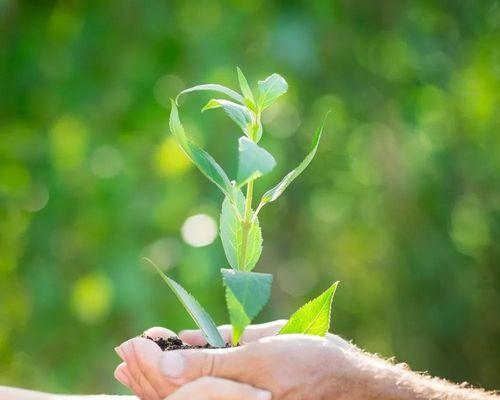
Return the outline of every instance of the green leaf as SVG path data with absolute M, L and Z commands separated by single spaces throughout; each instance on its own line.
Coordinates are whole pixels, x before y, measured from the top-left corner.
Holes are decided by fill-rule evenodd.
M 259 93 L 257 102 L 260 109 L 263 110 L 275 102 L 277 98 L 286 93 L 288 89 L 288 85 L 284 78 L 278 74 L 273 74 L 262 81 L 258 81 L 258 89 Z
M 280 330 L 279 334 L 304 334 L 321 336 L 325 336 L 329 329 L 330 325 L 331 308 L 333 297 L 339 282 L 337 281 L 319 296 L 304 305 L 292 315 L 286 325 Z
M 252 133 L 253 115 L 247 107 L 240 105 L 228 100 L 220 99 L 212 99 L 203 107 L 202 111 L 208 110 L 221 107 L 224 111 L 242 130 L 247 136 L 251 137 Z
M 277 199 L 281 195 L 294 179 L 298 177 L 305 169 L 310 163 L 314 157 L 318 148 L 320 140 L 323 130 L 326 119 L 329 113 L 329 111 L 325 116 L 323 121 L 319 128 L 316 131 L 312 142 L 311 147 L 309 152 L 303 161 L 294 169 L 285 176 L 276 186 L 264 193 L 262 197 L 259 205 L 256 212 L 258 212 L 264 205 Z
M 224 285 L 226 288 L 226 299 L 233 331 L 233 344 L 237 344 L 246 326 L 257 316 L 269 299 L 271 290 L 272 278 L 271 274 L 236 271 L 229 269 L 221 269 Z
M 247 326 L 251 323 L 251 319 L 247 315 L 244 310 L 241 304 L 230 290 L 226 289 L 226 302 L 230 318 L 230 321 L 233 328 L 232 337 L 232 343 L 235 347 L 238 344 L 246 326 Z
M 262 125 L 260 119 L 258 119 L 257 122 L 252 125 L 252 133 L 249 137 L 254 141 L 257 143 L 258 142 L 259 142 L 262 136 L 263 128 L 262 130 Z
M 252 141 L 242 136 L 239 140 L 239 157 L 237 177 L 237 182 L 240 187 L 252 180 L 256 179 L 269 172 L 275 167 L 276 162 L 273 156 L 267 151 Z
M 161 277 L 174 293 L 190 315 L 202 332 L 205 338 L 209 344 L 215 347 L 224 347 L 225 343 L 218 330 L 214 322 L 210 316 L 196 300 L 193 296 L 188 293 L 183 287 L 173 280 L 165 275 L 150 259 L 145 259 L 153 265 Z
M 244 196 L 240 190 L 236 190 L 235 201 L 236 199 L 234 206 L 227 197 L 223 200 L 222 211 L 220 219 L 220 234 L 225 254 L 230 266 L 234 269 L 239 269 L 239 265 L 241 246 L 242 224 L 241 217 L 244 213 L 245 204 L 245 200 Z
M 242 270 L 247 271 L 251 271 L 255 266 L 260 258 L 262 251 L 262 244 L 263 240 L 258 218 L 256 217 L 251 220 L 250 224 L 251 224 L 248 235 L 247 240 L 247 248 L 246 255 L 244 263 L 241 267 Z
M 237 67 L 237 71 L 239 84 L 241 91 L 245 99 L 245 100 L 249 100 L 252 105 L 255 105 L 255 100 L 252 92 L 246 79 L 246 78 L 243 73 L 239 67 Z
M 259 259 L 262 251 L 262 235 L 257 216 L 251 219 L 247 239 L 247 243 L 245 255 L 245 262 L 241 265 L 241 260 L 243 248 L 243 241 L 242 234 L 243 226 L 242 215 L 244 214 L 245 202 L 245 197 L 238 188 L 235 192 L 235 202 L 233 203 L 226 197 L 223 202 L 220 220 L 220 234 L 225 254 L 228 261 L 231 267 L 236 270 L 251 271 L 254 267 Z
M 244 99 L 240 94 L 233 90 L 222 85 L 218 84 L 201 84 L 203 85 L 198 85 L 184 90 L 179 93 L 175 100 L 176 103 L 178 103 L 178 100 L 181 95 L 196 91 L 213 91 L 217 92 L 222 93 L 235 100 L 243 104 Z
M 226 173 L 214 159 L 211 155 L 206 152 L 193 142 L 188 139 L 179 118 L 177 106 L 173 100 L 171 102 L 172 107 L 170 117 L 169 125 L 171 130 L 180 146 L 185 153 L 206 177 L 219 187 L 225 195 L 231 199 L 234 199 L 234 189 Z

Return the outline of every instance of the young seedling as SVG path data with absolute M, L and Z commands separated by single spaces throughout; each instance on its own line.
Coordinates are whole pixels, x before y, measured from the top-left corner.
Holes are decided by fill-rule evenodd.
M 309 152 L 303 161 L 275 186 L 264 193 L 255 209 L 253 207 L 255 180 L 272 171 L 276 164 L 274 157 L 266 150 L 258 145 L 263 133 L 261 118 L 263 112 L 281 96 L 287 92 L 288 86 L 284 78 L 276 73 L 257 83 L 257 89 L 252 91 L 242 71 L 237 67 L 240 93 L 219 84 L 205 84 L 192 87 L 183 91 L 171 102 L 170 129 L 183 151 L 205 176 L 219 188 L 224 195 L 220 220 L 220 235 L 224 251 L 230 268 L 221 270 L 230 321 L 233 327 L 232 345 L 237 345 L 245 328 L 260 312 L 270 297 L 272 274 L 252 272 L 261 255 L 263 240 L 258 215 L 262 207 L 278 198 L 295 178 L 302 173 L 315 156 L 322 133 L 325 120 L 315 132 Z M 239 138 L 237 178 L 232 181 L 212 156 L 188 138 L 179 119 L 178 97 L 194 91 L 211 91 L 220 93 L 227 98 L 212 98 L 201 110 L 221 109 L 237 124 L 244 135 Z M 300 333 L 324 336 L 329 329 L 332 300 L 338 283 L 334 283 L 329 289 L 294 313 L 280 333 Z M 203 333 L 208 343 L 216 348 L 225 345 L 211 317 L 190 294 L 177 283 L 156 269 L 179 299 Z

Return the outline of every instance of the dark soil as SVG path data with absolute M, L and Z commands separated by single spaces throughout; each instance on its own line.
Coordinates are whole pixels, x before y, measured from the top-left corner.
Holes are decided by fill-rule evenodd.
M 157 338 L 155 339 L 151 337 L 147 336 L 142 336 L 155 342 L 163 351 L 177 350 L 184 349 L 216 349 L 222 347 L 214 347 L 208 344 L 201 346 L 194 346 L 188 345 L 183 342 L 177 337 L 170 337 L 166 339 L 162 338 Z M 226 344 L 225 348 L 232 346 L 230 344 Z

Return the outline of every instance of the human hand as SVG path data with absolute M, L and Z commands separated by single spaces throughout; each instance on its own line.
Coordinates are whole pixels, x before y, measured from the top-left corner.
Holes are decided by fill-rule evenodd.
M 327 339 L 300 335 L 287 335 L 264 338 L 276 334 L 286 321 L 276 321 L 272 323 L 248 327 L 243 337 L 243 347 L 215 350 L 187 350 L 162 352 L 153 342 L 142 338 L 135 338 L 118 347 L 117 351 L 125 362 L 118 367 L 115 374 L 118 380 L 128 386 L 141 398 L 147 400 L 157 400 L 163 398 L 182 386 L 182 390 L 187 390 L 183 384 L 194 381 L 201 376 L 214 376 L 251 384 L 256 387 L 271 389 L 275 399 L 288 398 L 320 398 L 330 396 L 335 382 L 329 375 L 333 366 L 330 357 L 337 354 L 338 358 L 337 367 L 337 376 L 340 380 L 339 368 L 345 352 L 355 351 L 355 347 L 334 335 L 329 335 Z M 199 331 L 185 331 L 178 336 L 188 344 L 203 345 L 205 340 Z M 175 334 L 163 328 L 154 328 L 145 332 L 148 337 L 169 337 Z M 224 339 L 229 341 L 231 334 L 231 328 L 224 326 L 219 329 Z M 214 391 L 220 386 L 215 380 L 204 385 L 211 383 Z
M 133 338 L 119 346 L 115 349 L 124 362 L 115 369 L 115 378 L 129 388 L 142 399 L 149 400 L 161 399 L 177 390 L 179 385 L 165 377 L 158 363 L 162 353 L 158 346 L 148 339 L 140 338 Z M 247 327 L 242 337 L 242 344 L 276 334 L 287 321 L 279 320 L 273 322 Z M 205 345 L 206 341 L 200 330 L 186 330 L 179 333 L 179 338 L 188 345 Z M 177 336 L 173 331 L 160 327 L 153 327 L 144 332 L 144 336 L 156 339 L 162 338 L 166 339 L 173 336 Z M 229 325 L 225 325 L 218 328 L 221 335 L 226 342 L 230 342 L 233 328 Z M 184 389 L 185 385 L 180 393 L 184 393 L 193 388 L 201 388 L 200 384 Z

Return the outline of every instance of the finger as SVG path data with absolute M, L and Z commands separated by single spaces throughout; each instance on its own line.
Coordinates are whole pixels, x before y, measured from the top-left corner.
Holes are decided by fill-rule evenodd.
M 212 377 L 202 377 L 183 386 L 164 400 L 189 400 L 202 398 L 208 400 L 232 400 L 236 399 L 243 400 L 271 400 L 272 396 L 269 391 L 258 389 L 246 384 L 224 379 Z
M 124 370 L 126 363 L 122 363 L 115 369 L 114 374 L 115 379 L 116 379 L 125 386 L 129 388 L 130 388 L 130 381 Z
M 122 363 L 115 369 L 114 374 L 115 378 L 121 383 L 128 388 L 138 396 L 141 398 L 144 398 L 143 392 L 141 388 L 140 388 L 128 369 L 126 363 Z
M 246 343 L 254 341 L 264 337 L 276 335 L 282 327 L 286 324 L 287 320 L 277 320 L 270 322 L 261 324 L 251 325 L 245 329 L 241 342 Z M 191 345 L 205 345 L 207 342 L 200 330 L 184 330 L 179 333 L 179 338 L 183 341 Z M 231 342 L 232 338 L 232 327 L 229 325 L 223 325 L 218 328 L 220 334 L 225 342 Z
M 130 344 L 134 350 L 134 354 L 138 369 L 161 398 L 163 398 L 173 392 L 177 387 L 162 374 L 160 368 L 159 368 L 163 352 L 151 340 L 140 338 L 135 338 Z
M 171 337 L 177 337 L 176 333 L 166 328 L 162 327 L 154 327 L 147 329 L 143 334 L 144 336 L 149 337 L 154 340 L 160 339 L 167 339 Z
M 248 326 L 245 330 L 243 336 L 243 342 L 246 343 L 258 340 L 264 337 L 273 336 L 277 334 L 285 324 L 286 324 L 287 320 L 277 320 L 271 322 L 253 325 Z
M 179 338 L 184 342 L 190 345 L 197 346 L 202 346 L 207 344 L 206 339 L 201 330 L 184 330 L 179 333 Z M 231 325 L 222 325 L 217 328 L 223 340 L 227 343 L 231 341 L 232 333 L 232 329 Z
M 212 376 L 230 379 L 236 379 L 244 382 L 246 377 L 253 372 L 248 369 L 249 362 L 253 365 L 258 362 L 258 355 L 252 353 L 251 345 L 246 346 L 220 349 L 204 349 L 182 350 L 168 351 L 163 353 L 160 368 L 163 375 L 173 383 L 177 385 L 181 385 L 194 380 L 203 376 Z
M 134 338 L 125 342 L 115 349 L 118 354 L 127 365 L 131 374 L 135 379 L 143 392 L 144 397 L 149 400 L 156 399 L 160 399 L 161 395 L 165 396 L 169 393 L 162 393 L 163 381 L 159 375 L 154 373 L 154 368 L 151 368 L 150 365 L 157 365 L 162 352 L 160 348 L 153 342 L 148 339 L 142 338 Z
M 135 378 L 130 371 L 126 363 L 122 363 L 125 365 L 122 369 L 122 371 L 128 380 L 129 384 L 129 386 L 128 386 L 132 391 L 135 394 L 140 398 L 144 398 L 143 390 L 142 389 L 139 385 Z

